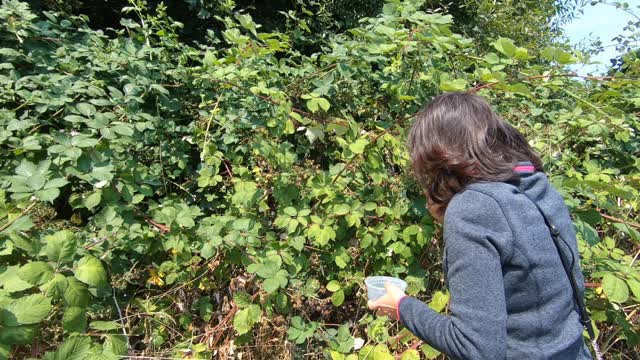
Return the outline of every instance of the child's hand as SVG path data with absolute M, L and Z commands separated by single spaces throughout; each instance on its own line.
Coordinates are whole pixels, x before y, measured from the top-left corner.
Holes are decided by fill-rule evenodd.
M 375 310 L 377 315 L 382 316 L 387 316 L 393 320 L 398 320 L 398 312 L 397 307 L 401 299 L 407 295 L 398 287 L 390 283 L 385 283 L 386 294 L 374 301 L 369 301 L 368 304 L 369 309 Z

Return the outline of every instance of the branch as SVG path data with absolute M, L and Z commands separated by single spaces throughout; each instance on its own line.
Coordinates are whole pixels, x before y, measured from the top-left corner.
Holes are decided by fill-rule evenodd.
M 639 229 L 640 229 L 640 224 L 638 224 L 626 221 L 622 219 L 617 218 L 606 214 L 600 213 L 601 216 L 606 219 L 616 222 L 621 223 L 634 228 Z
M 37 201 L 33 201 L 30 205 L 21 212 L 19 216 L 18 216 L 12 220 L 8 221 L 6 224 L 1 227 L 0 228 L 0 232 L 4 231 L 5 230 L 11 226 L 16 221 L 21 218 L 29 212 L 37 203 Z

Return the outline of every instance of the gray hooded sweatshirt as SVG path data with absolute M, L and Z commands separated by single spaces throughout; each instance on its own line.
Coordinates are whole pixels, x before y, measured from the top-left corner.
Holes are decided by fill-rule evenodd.
M 444 269 L 450 294 L 449 315 L 438 314 L 416 298 L 404 297 L 397 306 L 401 322 L 418 337 L 454 359 L 592 359 L 583 339 L 583 332 L 569 280 L 564 270 L 557 250 L 542 216 L 531 201 L 518 188 L 535 201 L 556 226 L 567 243 L 564 251 L 568 259 L 574 259 L 574 275 L 579 285 L 580 296 L 584 295 L 584 282 L 579 263 L 575 233 L 568 210 L 562 198 L 542 172 L 534 172 L 530 163 L 519 163 L 520 179 L 510 183 L 489 182 L 472 184 L 454 196 L 447 207 L 444 219 L 444 238 L 445 244 Z

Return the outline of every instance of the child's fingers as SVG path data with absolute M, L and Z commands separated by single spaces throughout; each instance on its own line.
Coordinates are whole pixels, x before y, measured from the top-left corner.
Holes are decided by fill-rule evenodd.
M 368 308 L 371 310 L 375 310 L 379 307 L 378 302 L 379 301 L 371 301 L 371 300 L 367 302 Z

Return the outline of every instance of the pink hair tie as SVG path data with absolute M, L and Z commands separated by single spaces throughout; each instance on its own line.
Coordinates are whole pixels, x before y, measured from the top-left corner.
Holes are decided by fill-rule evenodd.
M 530 165 L 520 165 L 515 167 L 512 169 L 516 172 L 535 172 L 535 167 Z

